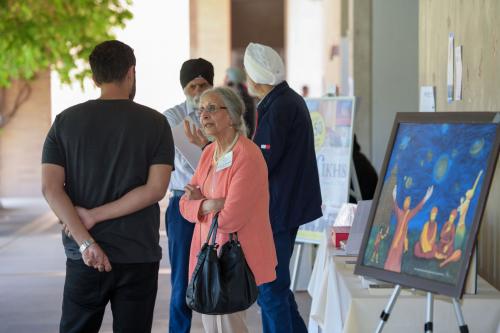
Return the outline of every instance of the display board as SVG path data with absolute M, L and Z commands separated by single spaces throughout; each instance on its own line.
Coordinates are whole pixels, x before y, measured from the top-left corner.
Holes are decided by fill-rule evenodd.
M 297 242 L 314 243 L 319 243 L 325 230 L 330 229 L 342 204 L 348 202 L 349 195 L 353 138 L 353 123 L 356 105 L 355 97 L 331 97 L 327 98 L 316 98 L 306 99 L 306 103 L 310 112 L 314 131 L 315 145 L 322 199 L 322 205 L 323 217 L 302 226 L 299 230 L 297 237 Z

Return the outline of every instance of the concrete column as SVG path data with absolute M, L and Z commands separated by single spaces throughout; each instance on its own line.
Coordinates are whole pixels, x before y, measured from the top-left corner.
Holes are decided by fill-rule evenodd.
M 397 112 L 418 112 L 418 1 L 410 0 L 374 0 L 372 15 L 372 82 L 372 160 L 375 167 L 379 170 L 383 162 L 394 119 Z
M 354 86 L 354 95 L 358 97 L 357 111 L 354 129 L 359 143 L 363 151 L 368 157 L 372 156 L 372 66 L 372 1 L 364 0 L 349 0 L 349 7 L 348 36 L 350 40 L 350 74 L 353 80 Z
M 324 62 L 323 66 L 324 70 L 323 79 L 323 92 L 330 93 L 337 87 L 340 89 L 342 85 L 342 77 L 343 51 L 348 53 L 344 55 L 347 59 L 349 56 L 348 50 L 342 50 L 342 38 L 347 38 L 348 10 L 348 4 L 347 0 L 324 0 L 323 4 L 324 26 L 324 38 L 323 42 Z
M 231 65 L 231 0 L 190 0 L 190 58 L 196 58 L 201 57 L 206 59 L 214 65 L 215 72 L 214 85 L 222 85 L 225 74 L 225 70 Z
M 285 30 L 286 77 L 289 85 L 300 94 L 302 86 L 308 85 L 310 93 L 309 97 L 321 97 L 324 93 L 322 85 L 322 79 L 324 72 L 324 24 L 323 3 L 319 1 L 299 0 L 287 0 L 285 3 L 285 15 L 286 19 Z

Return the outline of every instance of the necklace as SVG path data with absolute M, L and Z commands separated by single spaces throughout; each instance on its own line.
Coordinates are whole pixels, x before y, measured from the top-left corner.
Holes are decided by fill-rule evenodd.
M 213 156 L 213 161 L 216 166 L 218 162 L 222 156 L 223 156 L 233 149 L 239 137 L 239 135 L 237 132 L 232 142 L 228 147 L 229 148 L 225 149 L 221 154 L 219 151 L 219 145 L 216 145 Z

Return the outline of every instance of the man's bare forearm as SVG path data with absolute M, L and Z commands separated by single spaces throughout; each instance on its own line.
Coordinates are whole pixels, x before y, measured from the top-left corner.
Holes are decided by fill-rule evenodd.
M 165 193 L 158 192 L 150 188 L 146 185 L 143 185 L 132 190 L 119 199 L 114 201 L 92 209 L 90 212 L 95 222 L 98 223 L 130 214 L 145 208 L 160 201 L 164 197 Z
M 88 229 L 92 228 L 95 224 L 120 217 L 125 216 L 138 211 L 158 202 L 164 197 L 169 183 L 172 166 L 168 165 L 151 165 L 149 169 L 148 178 L 146 184 L 136 187 L 115 201 L 109 202 L 97 207 L 86 207 L 82 210 L 78 207 L 78 211 Z
M 98 207 L 87 207 L 92 208 L 89 212 L 94 223 L 98 223 L 130 214 L 145 208 L 161 200 L 165 195 L 169 183 L 172 166 L 168 165 L 152 165 L 149 170 L 148 177 L 146 184 L 138 187 L 130 191 L 120 198 L 112 202 L 110 202 Z
M 70 231 L 73 238 L 77 243 L 79 245 L 85 240 L 92 238 L 83 224 L 82 224 L 73 204 L 64 189 L 59 187 L 53 186 L 55 187 L 44 188 L 43 193 L 49 205 L 58 218 L 66 225 Z

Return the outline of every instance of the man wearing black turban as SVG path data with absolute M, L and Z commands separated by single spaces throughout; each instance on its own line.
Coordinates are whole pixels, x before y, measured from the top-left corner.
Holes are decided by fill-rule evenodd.
M 197 78 L 203 78 L 211 86 L 213 86 L 214 70 L 213 65 L 208 61 L 202 58 L 196 59 L 191 59 L 184 62 L 181 68 L 180 75 L 180 79 L 181 85 L 183 89 L 190 83 Z
M 182 217 L 179 210 L 179 201 L 184 192 L 184 188 L 192 178 L 194 170 L 176 149 L 175 156 L 175 170 L 172 174 L 170 185 L 171 194 L 165 218 L 168 238 L 169 259 L 171 264 L 171 284 L 172 290 L 170 302 L 169 333 L 186 333 L 190 332 L 192 312 L 187 306 L 185 300 L 188 281 L 188 271 L 190 247 L 194 228 L 194 224 L 189 222 Z M 202 58 L 186 60 L 183 64 L 180 71 L 180 82 L 186 97 L 186 101 L 163 112 L 172 128 L 187 121 L 199 128 L 200 124 L 197 112 L 199 99 L 202 93 L 213 86 L 214 68 L 210 62 Z M 201 146 L 208 142 L 202 135 L 199 130 L 197 139 Z

